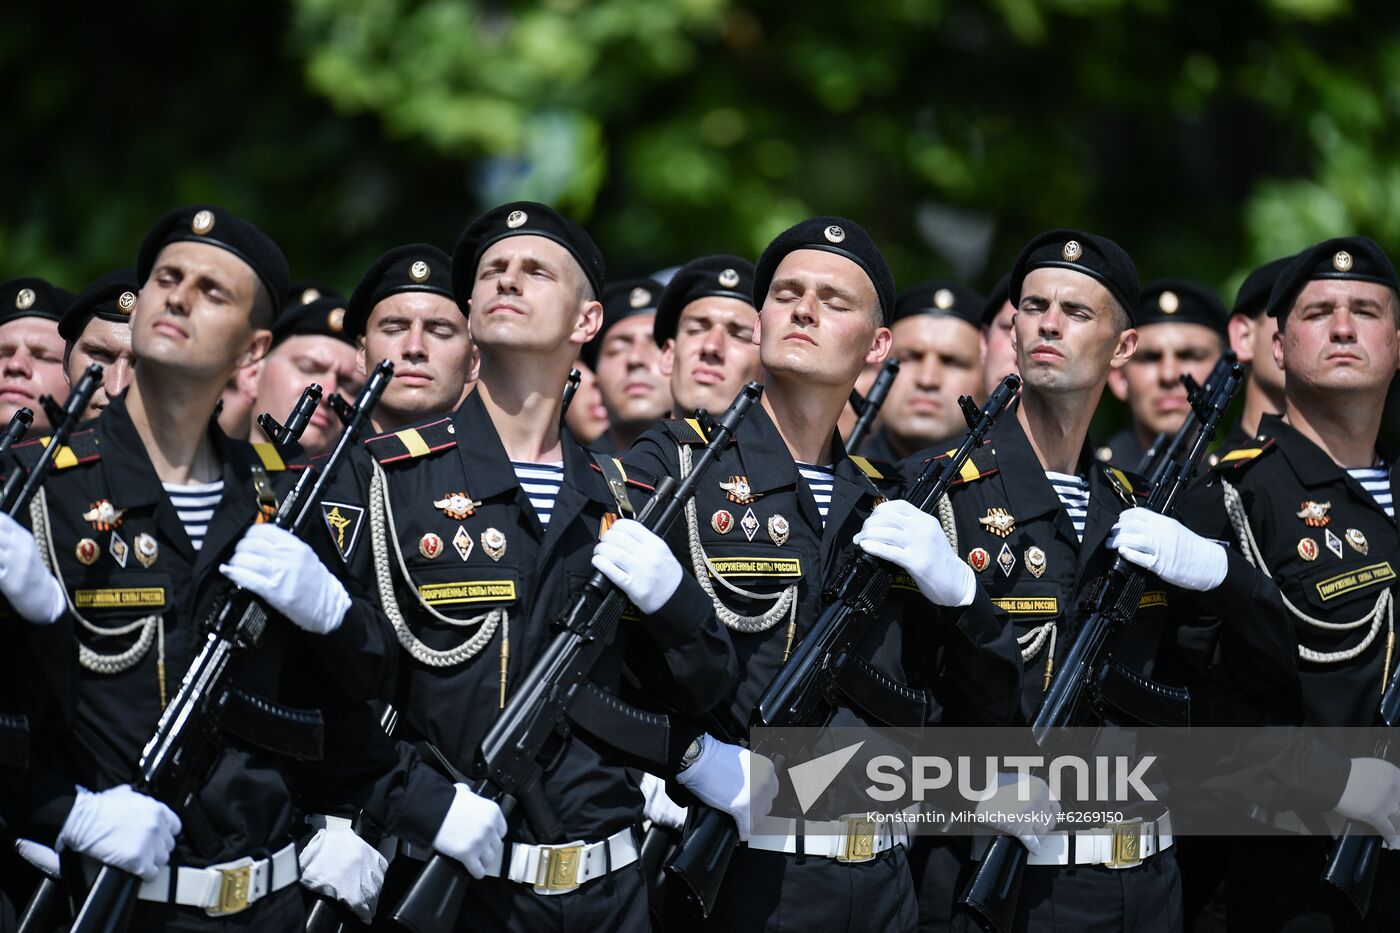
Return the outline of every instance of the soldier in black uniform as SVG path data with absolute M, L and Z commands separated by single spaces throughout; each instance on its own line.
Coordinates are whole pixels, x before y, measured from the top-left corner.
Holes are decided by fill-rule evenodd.
M 702 408 L 716 415 L 725 410 L 742 387 L 759 376 L 758 349 L 752 337 L 758 313 L 752 303 L 753 263 L 733 255 L 717 255 L 695 259 L 681 267 L 669 281 L 658 302 L 653 328 L 653 339 L 661 349 L 661 370 L 668 378 L 674 416 L 685 417 Z
M 870 435 L 859 453 L 874 459 L 895 463 L 939 442 L 960 435 L 966 427 L 958 402 L 960 396 L 982 397 L 983 384 L 979 324 L 985 299 L 971 289 L 952 281 L 932 280 L 905 289 L 897 296 L 892 328 L 892 354 L 902 365 L 880 412 L 879 429 Z
M 1256 435 L 1260 420 L 1267 414 L 1281 414 L 1284 403 L 1284 376 L 1273 356 L 1273 336 L 1277 329 L 1277 319 L 1266 313 L 1274 281 L 1291 257 L 1283 257 L 1267 263 L 1252 271 L 1240 286 L 1227 324 L 1230 347 L 1247 370 L 1246 381 L 1241 392 L 1244 401 L 1240 419 L 1226 434 L 1224 445 L 1228 450 L 1243 446 Z
M 672 404 L 668 378 L 661 368 L 662 352 L 652 336 L 659 301 L 664 289 L 660 283 L 651 278 L 635 278 L 610 282 L 599 296 L 604 310 L 601 328 L 595 339 L 582 348 L 581 359 L 593 372 L 610 420 L 609 431 L 590 446 L 593 450 L 624 452 L 640 434 L 671 410 Z
M 1140 478 L 1094 462 L 1087 443 L 1087 429 L 1111 369 L 1125 364 L 1137 342 L 1131 315 L 1138 306 L 1138 282 L 1131 258 L 1112 241 L 1074 230 L 1055 230 L 1037 236 L 1022 251 L 1010 278 L 1010 297 L 1017 306 L 1013 335 L 1024 388 L 1014 414 L 1001 418 L 950 494 L 951 515 L 944 514 L 944 533 L 996 606 L 1002 624 L 1017 637 L 1024 666 L 1020 715 L 1029 721 L 1036 712 L 1054 667 L 1072 644 L 1086 590 L 1119 553 L 1156 574 L 1160 581 L 1148 586 L 1132 629 L 1114 657 L 1149 678 L 1157 672 L 1170 624 L 1195 612 L 1186 591 L 1207 592 L 1218 607 L 1267 606 L 1271 588 L 1238 557 L 1171 520 L 1135 506 L 1144 491 Z M 1180 929 L 1180 888 L 1172 852 L 1169 816 L 1161 810 L 1144 815 L 1140 864 L 1112 865 L 1111 836 L 1102 830 L 1090 836 L 1062 830 L 1034 839 L 1020 895 L 1017 930 Z M 908 475 L 939 451 L 929 451 L 904 465 Z
M 1320 726 L 1371 725 L 1382 687 L 1396 663 L 1393 610 L 1397 555 L 1393 461 L 1377 444 L 1382 408 L 1400 353 L 1400 323 L 1395 270 L 1379 245 L 1359 236 L 1322 241 L 1292 258 L 1276 276 L 1267 311 L 1279 320 L 1272 353 L 1286 376 L 1283 415 L 1263 415 L 1256 438 L 1220 456 L 1211 484 L 1190 503 L 1193 522 L 1204 534 L 1230 541 L 1281 588 L 1285 609 L 1261 620 L 1296 638 L 1296 664 L 1301 687 L 1301 709 L 1277 703 L 1261 711 L 1260 721 Z M 1400 910 L 1395 892 L 1400 870 L 1393 852 L 1382 852 L 1375 897 L 1365 926 L 1329 906 L 1319 879 L 1331 838 L 1244 838 L 1234 840 L 1228 895 L 1231 929 L 1395 930 Z M 1312 763 L 1291 782 L 1292 807 L 1261 791 L 1262 818 L 1284 832 L 1299 825 L 1299 812 L 1320 811 L 1368 823 L 1393 841 L 1400 816 L 1400 769 L 1384 761 L 1321 747 L 1297 760 Z
M 749 838 L 749 814 L 761 815 L 776 790 L 770 775 L 736 742 L 746 734 L 751 707 L 820 612 L 822 585 L 859 545 L 907 568 L 921 588 L 940 574 L 909 569 L 925 561 L 959 564 L 951 549 L 925 545 L 913 532 L 921 515 L 937 530 L 936 521 L 902 502 L 885 506 L 867 523 L 877 503 L 900 492 L 891 468 L 847 455 L 835 430 L 853 384 L 864 367 L 879 364 L 888 353 L 895 287 L 885 260 L 863 229 L 840 217 L 819 217 L 802 222 L 776 238 L 758 261 L 753 298 L 761 308 L 757 329 L 765 386 L 762 401 L 745 420 L 687 510 L 685 532 L 673 543 L 733 636 L 741 677 L 704 726 L 697 725 L 670 794 L 682 803 L 702 802 L 732 814 L 746 842 L 735 851 L 708 928 L 724 930 L 913 930 L 917 918 L 902 829 L 885 824 L 876 829 L 851 818 L 810 822 L 783 834 Z M 947 722 L 1007 722 L 1014 714 L 1019 690 L 1013 645 L 970 580 L 956 578 L 956 593 L 932 583 L 940 605 L 961 606 L 936 613 L 908 586 L 890 599 L 860 646 L 878 670 L 900 682 L 931 685 Z M 695 424 L 668 420 L 642 437 L 626 459 L 651 471 L 682 477 L 703 440 Z M 832 722 L 844 726 L 873 720 L 862 710 L 844 702 Z
M 57 323 L 74 299 L 73 294 L 35 276 L 10 280 L 0 285 L 0 424 L 6 424 L 20 407 L 30 408 L 34 412 L 33 431 L 49 428 L 46 411 L 37 403 L 45 393 L 59 399 L 64 398 L 63 339 L 57 332 Z
M 106 407 L 109 400 L 121 394 L 130 382 L 134 361 L 131 350 L 129 316 L 134 309 L 140 285 L 133 268 L 126 268 L 103 275 L 82 291 L 64 314 L 58 325 L 59 334 L 66 341 L 64 357 L 65 372 L 70 385 L 76 383 L 89 364 L 97 363 L 103 366 L 103 383 L 94 394 L 89 410 L 94 417 Z
M 983 398 L 987 397 L 1008 374 L 1016 372 L 1016 356 L 1011 337 L 1011 323 L 1016 311 L 1009 298 L 1009 287 L 1010 277 L 1009 272 L 997 282 L 984 304 L 980 320 L 982 338 Z
M 79 783 L 94 790 L 117 787 L 130 780 L 141 750 L 187 666 L 205 640 L 203 624 L 229 575 L 266 600 L 275 616 L 240 684 L 249 700 L 234 702 L 225 721 L 230 738 L 195 800 L 180 818 L 183 825 L 171 866 L 144 872 L 132 928 L 298 930 L 303 918 L 294 842 L 294 797 L 312 801 L 322 784 L 289 756 L 308 754 L 315 736 L 295 733 L 269 750 L 263 699 L 302 709 L 335 706 L 343 697 L 314 655 L 334 638 L 350 598 L 306 544 L 270 525 L 249 526 L 271 515 L 286 465 L 276 450 L 229 441 L 212 421 L 216 402 L 236 367 L 255 361 L 268 347 L 273 312 L 286 285 L 286 264 L 275 244 L 256 228 L 214 206 L 174 210 L 156 223 L 143 242 L 136 267 L 142 285 L 132 317 L 132 348 L 138 364 L 131 387 L 72 440 L 28 512 L 40 554 L 59 580 L 59 608 L 77 636 L 69 646 L 81 666 L 69 753 Z M 43 449 L 38 441 L 15 449 L 27 464 Z
M 1224 350 L 1227 311 L 1218 296 L 1204 284 L 1184 279 L 1162 279 L 1143 286 L 1136 316 L 1138 346 L 1126 365 L 1110 371 L 1108 385 L 1114 397 L 1128 405 L 1131 422 L 1095 451 L 1096 458 L 1127 470 L 1143 470 L 1143 457 L 1160 436 L 1172 437 L 1190 414 L 1186 391 L 1179 378 L 1185 373 L 1203 384 Z
M 430 743 L 458 768 L 466 771 L 483 736 L 548 643 L 570 596 L 596 567 L 618 583 L 639 611 L 594 676 L 604 689 L 618 689 L 625 660 L 655 695 L 689 715 L 700 715 L 718 700 L 733 679 L 733 650 L 703 596 L 660 539 L 623 515 L 646 500 L 652 479 L 583 450 L 559 424 L 561 392 L 580 347 L 594 336 L 601 322 L 602 257 L 584 230 L 541 203 L 515 202 L 488 211 L 466 228 L 453 257 L 455 295 L 468 313 L 483 359 L 478 387 L 455 412 L 366 440 L 365 450 L 322 504 L 325 529 L 348 578 L 367 588 L 350 613 L 366 644 L 383 637 L 399 647 L 371 677 L 400 713 L 397 741 Z M 563 824 L 558 835 L 543 837 L 527 822 L 507 828 L 499 807 L 416 759 L 380 778 L 369 811 L 404 843 L 388 874 L 383 902 L 393 905 L 433 849 L 461 861 L 474 877 L 460 921 L 464 928 L 641 930 L 647 927 L 646 891 L 637 859 L 643 799 L 618 754 L 602 739 L 575 730 L 558 761 L 542 778 L 543 791 Z

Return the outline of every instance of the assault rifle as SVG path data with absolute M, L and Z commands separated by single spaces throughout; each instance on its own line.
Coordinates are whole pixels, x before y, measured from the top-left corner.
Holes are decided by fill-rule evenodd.
M 853 387 L 850 398 L 850 404 L 859 416 L 848 438 L 843 442 L 848 453 L 857 453 L 887 397 L 900 368 L 899 360 L 891 358 L 885 362 L 866 396 L 862 397 Z
M 84 418 L 93 395 L 101 385 L 103 367 L 95 363 L 89 365 L 70 392 L 63 406 L 59 406 L 52 397 L 46 395 L 40 399 L 53 430 L 37 463 L 26 472 L 16 464 L 0 489 L 0 509 L 13 518 L 28 507 L 29 502 L 45 480 L 59 453 L 64 450 L 75 428 Z M 32 412 L 22 409 L 12 417 L 4 435 L 9 438 L 15 430 L 23 431 L 15 425 L 17 420 L 27 427 L 32 421 Z M 28 423 L 19 416 L 28 412 Z

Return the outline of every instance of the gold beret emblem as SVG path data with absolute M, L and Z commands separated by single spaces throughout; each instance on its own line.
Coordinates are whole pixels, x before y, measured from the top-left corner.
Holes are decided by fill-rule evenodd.
M 134 308 L 136 301 L 136 293 L 129 291 L 123 291 L 116 301 L 117 308 L 123 313 L 129 314 Z
M 642 287 L 636 287 L 629 293 L 629 304 L 631 308 L 638 309 L 645 307 L 649 302 L 651 298 L 651 292 Z
M 1169 290 L 1160 293 L 1158 300 L 1158 307 L 1164 313 L 1170 315 L 1176 313 L 1180 306 L 1179 299 L 1176 293 Z
M 736 270 L 730 268 L 722 271 L 718 277 L 718 282 L 722 288 L 734 288 L 738 286 L 740 278 Z
M 1347 272 L 1351 270 L 1354 263 L 1352 255 L 1348 252 L 1344 250 L 1335 253 L 1332 259 L 1332 264 L 1334 269 L 1339 272 Z
M 302 291 L 299 301 L 303 305 L 313 302 L 321 297 L 320 291 L 313 287 L 308 287 Z
M 343 330 L 345 313 L 345 308 L 335 308 L 327 314 L 326 322 L 329 330 L 334 333 L 339 333 Z
M 35 304 L 36 298 L 36 294 L 33 289 L 27 288 L 23 288 L 16 293 L 15 302 L 15 307 L 20 310 L 27 310 Z
M 933 299 L 933 303 L 934 307 L 940 310 L 947 310 L 953 308 L 955 301 L 954 293 L 949 289 L 945 288 L 939 288 L 934 292 Z
M 215 227 L 215 217 L 210 210 L 205 209 L 197 212 L 192 219 L 191 226 L 191 230 L 198 235 L 206 235 Z
M 506 219 L 506 223 L 507 227 L 514 229 L 523 225 L 528 220 L 528 215 L 523 211 L 517 210 L 511 212 Z
M 1082 254 L 1082 245 L 1076 240 L 1070 240 L 1065 243 L 1062 249 L 1062 257 L 1067 261 L 1073 262 L 1078 260 Z
M 416 283 L 422 283 L 428 280 L 431 274 L 431 270 L 428 264 L 422 260 L 418 260 L 412 264 L 409 271 L 409 275 L 412 281 Z
M 824 232 L 825 238 L 832 243 L 840 243 L 845 239 L 846 235 L 842 227 L 835 225 L 829 225 Z

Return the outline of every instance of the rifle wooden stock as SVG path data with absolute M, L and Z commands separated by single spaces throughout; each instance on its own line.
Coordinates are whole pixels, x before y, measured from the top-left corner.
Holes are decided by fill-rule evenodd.
M 829 683 L 836 677 L 887 596 L 898 568 L 858 550 L 843 566 L 825 595 L 827 607 L 768 685 L 751 714 L 750 727 L 822 726 L 829 721 L 834 710 Z M 730 860 L 739 840 L 739 831 L 732 818 L 722 810 L 695 806 L 684 838 L 666 872 L 679 881 L 689 901 L 707 918 L 712 912 Z M 929 461 L 909 489 L 906 499 L 924 512 L 931 512 L 958 475 L 967 458 L 981 444 L 998 417 L 1015 397 L 1021 378 L 1009 374 L 979 412 L 967 396 L 960 401 L 970 427 L 956 451 L 950 456 Z

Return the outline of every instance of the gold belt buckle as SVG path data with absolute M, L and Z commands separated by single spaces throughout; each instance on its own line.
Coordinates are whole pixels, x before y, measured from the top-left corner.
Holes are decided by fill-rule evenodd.
M 222 916 L 234 914 L 244 910 L 248 907 L 251 888 L 251 874 L 254 862 L 251 857 L 245 857 L 237 862 L 217 868 L 221 877 L 218 898 L 215 906 L 206 909 L 206 913 L 211 916 Z
M 837 862 L 853 863 L 869 861 L 875 858 L 875 838 L 878 828 L 875 822 L 856 816 L 846 816 L 841 818 L 846 824 L 846 831 L 841 853 L 836 858 Z
M 573 890 L 579 887 L 578 877 L 581 867 L 581 861 L 584 844 L 553 847 L 540 846 L 539 859 L 534 887 L 538 893 L 555 893 Z
M 1143 861 L 1142 844 L 1143 821 L 1140 817 L 1126 822 L 1106 824 L 1105 828 L 1112 829 L 1112 837 L 1110 858 L 1104 862 L 1105 867 L 1116 869 L 1134 867 Z

